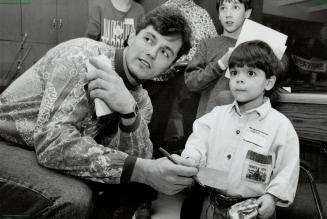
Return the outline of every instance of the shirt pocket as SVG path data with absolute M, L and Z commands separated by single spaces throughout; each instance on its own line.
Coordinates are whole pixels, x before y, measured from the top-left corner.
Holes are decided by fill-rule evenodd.
M 242 176 L 242 180 L 248 181 L 250 182 L 262 184 L 266 184 L 270 181 L 270 177 L 272 172 L 272 155 L 266 155 L 255 152 L 251 150 L 248 150 L 244 163 L 243 167 Z

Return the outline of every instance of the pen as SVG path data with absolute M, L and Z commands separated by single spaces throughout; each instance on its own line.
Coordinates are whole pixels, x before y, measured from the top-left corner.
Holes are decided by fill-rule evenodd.
M 175 161 L 171 155 L 171 154 L 161 147 L 159 147 L 159 151 L 173 163 L 176 164 L 177 164 L 179 163 Z M 204 187 L 205 187 L 205 185 L 199 181 L 198 177 L 195 175 L 192 177 L 194 181 L 198 183 L 200 185 Z

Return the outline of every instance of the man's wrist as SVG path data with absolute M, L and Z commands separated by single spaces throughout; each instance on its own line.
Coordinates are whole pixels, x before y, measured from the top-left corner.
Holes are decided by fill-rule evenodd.
M 131 176 L 131 180 L 132 182 L 145 183 L 147 175 L 146 167 L 147 165 L 148 160 L 140 158 L 137 158 L 135 163 L 133 171 Z
M 123 119 L 133 119 L 133 118 L 135 119 L 137 117 L 139 109 L 138 111 L 138 108 L 137 103 L 134 103 L 133 107 L 132 107 L 133 109 L 126 113 L 122 113 L 118 112 L 118 115 Z
M 118 113 L 118 115 L 121 119 L 121 122 L 123 126 L 127 127 L 134 126 L 134 125 L 136 122 L 139 116 L 139 110 L 137 105 L 136 102 L 133 108 L 133 111 L 129 113 Z

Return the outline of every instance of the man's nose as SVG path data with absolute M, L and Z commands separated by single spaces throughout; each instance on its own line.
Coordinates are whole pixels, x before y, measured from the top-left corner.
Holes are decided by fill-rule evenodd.
M 157 56 L 159 48 L 156 46 L 154 46 L 149 49 L 147 54 L 153 59 L 155 59 L 156 55 Z

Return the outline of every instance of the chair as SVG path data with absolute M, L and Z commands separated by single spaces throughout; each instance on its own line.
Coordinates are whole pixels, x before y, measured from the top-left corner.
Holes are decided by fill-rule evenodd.
M 314 169 L 310 163 L 301 158 L 300 163 L 300 177 L 298 186 L 297 191 L 294 202 L 291 206 L 287 208 L 283 208 L 277 207 L 277 218 L 306 218 L 304 219 L 313 218 L 318 218 L 322 219 L 326 218 L 324 213 L 327 209 L 327 183 L 317 183 L 314 174 Z M 309 153 L 313 153 L 312 149 L 316 150 L 320 155 L 327 156 L 327 145 L 319 141 L 316 141 L 303 138 L 300 138 L 300 143 L 301 153 L 304 154 L 306 149 L 307 151 L 310 146 Z

